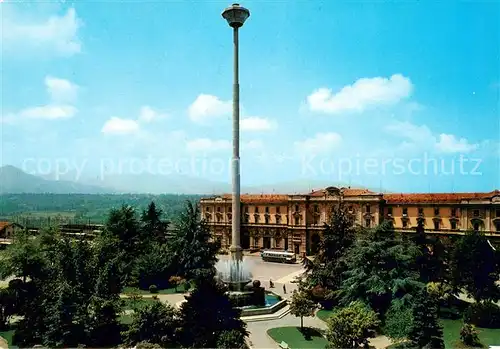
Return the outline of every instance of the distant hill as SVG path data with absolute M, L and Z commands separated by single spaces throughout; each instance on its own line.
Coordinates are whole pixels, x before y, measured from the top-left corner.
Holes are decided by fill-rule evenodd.
M 136 175 L 131 174 L 111 175 L 101 178 L 94 178 L 79 176 L 69 173 L 62 179 L 55 180 L 56 175 L 34 175 L 23 172 L 21 169 L 8 165 L 0 168 L 0 194 L 9 193 L 13 194 L 28 193 L 81 194 L 149 194 L 156 195 L 167 194 L 214 195 L 231 192 L 231 184 L 227 182 L 219 182 L 197 177 L 178 174 L 166 175 L 158 175 L 145 173 Z M 369 188 L 353 183 L 334 182 L 300 179 L 295 181 L 249 186 L 242 185 L 241 193 L 254 194 L 266 193 L 289 194 L 303 194 L 330 186 L 365 188 L 379 193 L 380 189 Z M 78 181 L 70 180 L 79 177 Z
M 97 186 L 89 185 L 67 181 L 48 180 L 34 175 L 29 174 L 13 166 L 7 165 L 0 168 L 0 194 L 4 194 L 8 193 L 13 194 L 28 193 L 39 194 L 43 193 L 66 194 L 77 194 L 81 193 L 90 194 L 96 194 L 113 193 L 113 190 Z

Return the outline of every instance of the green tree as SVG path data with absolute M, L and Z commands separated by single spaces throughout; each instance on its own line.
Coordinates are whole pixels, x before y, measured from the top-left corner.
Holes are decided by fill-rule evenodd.
M 177 226 L 178 228 L 176 234 L 171 239 L 169 245 L 169 249 L 175 262 L 177 272 L 176 275 L 183 276 L 186 280 L 203 279 L 210 278 L 217 260 L 217 256 L 220 246 L 216 241 L 211 241 L 211 233 L 209 228 L 203 220 L 201 220 L 201 216 L 198 205 L 188 202 L 184 211 L 180 216 Z
M 301 323 L 301 330 L 303 330 L 303 317 L 314 316 L 314 312 L 316 308 L 316 303 L 308 297 L 308 296 L 304 291 L 300 291 L 294 290 L 290 304 L 290 313 L 296 317 L 300 317 Z
M 220 338 L 224 335 L 226 331 L 235 331 L 240 333 L 243 342 L 238 345 L 234 344 L 236 348 L 244 345 L 244 339 L 248 334 L 246 330 L 246 325 L 240 318 L 241 310 L 233 306 L 226 293 L 227 289 L 222 285 L 217 283 L 214 278 L 215 274 L 213 271 L 212 277 L 200 280 L 196 285 L 194 290 L 186 297 L 186 301 L 182 305 L 180 310 L 181 316 L 181 343 L 184 347 L 195 348 L 216 348 Z
M 239 331 L 235 330 L 231 330 L 229 331 L 222 331 L 218 338 L 217 345 L 217 349 L 246 349 L 249 347 L 246 343 L 245 335 Z
M 43 266 L 37 241 L 25 229 L 14 233 L 12 244 L 7 247 L 0 264 L 0 277 L 3 279 L 7 278 L 13 275 L 23 279 L 24 282 L 35 273 L 39 272 Z
M 168 279 L 174 272 L 175 264 L 173 260 L 173 255 L 170 250 L 168 245 L 155 242 L 150 244 L 148 253 L 143 254 L 136 260 L 135 274 L 135 278 L 137 281 L 140 289 L 147 289 L 151 285 L 155 285 L 161 289 L 167 288 L 169 285 Z
M 144 252 L 144 245 L 143 232 L 140 228 L 135 209 L 133 207 L 126 205 L 122 205 L 122 207 L 118 209 L 112 209 L 109 213 L 108 219 L 106 223 L 103 235 L 111 237 L 117 241 L 118 252 L 122 252 L 122 260 L 125 282 L 130 283 L 133 281 L 132 276 L 137 258 Z
M 411 330 L 413 322 L 413 313 L 412 306 L 404 303 L 398 300 L 394 300 L 392 303 L 385 316 L 384 327 L 384 333 L 390 338 L 396 340 L 402 340 L 407 338 Z
M 118 318 L 121 311 L 120 293 L 123 286 L 122 282 L 124 273 L 122 261 L 124 252 L 117 251 L 116 247 L 119 243 L 115 238 L 104 236 L 96 240 L 94 257 L 92 262 L 93 266 L 95 282 L 89 304 L 87 308 L 89 313 L 88 331 L 90 335 L 90 340 L 88 344 L 94 347 L 108 347 L 116 345 L 120 342 L 120 326 Z
M 153 201 L 148 205 L 147 209 L 142 212 L 141 217 L 141 221 L 144 226 L 141 228 L 145 230 L 144 234 L 147 239 L 150 240 L 161 243 L 165 243 L 167 240 L 167 233 L 169 222 L 162 220 L 163 211 L 157 207 Z
M 412 313 L 413 315 L 413 320 L 411 328 L 408 335 L 408 339 L 417 347 L 420 348 L 437 349 L 444 348 L 444 342 L 442 338 L 443 332 L 439 323 L 437 301 L 429 296 L 425 288 L 420 291 L 415 300 Z
M 343 259 L 349 249 L 355 241 L 355 232 L 353 218 L 346 209 L 343 204 L 338 207 L 333 209 L 331 215 L 329 224 L 325 224 L 324 229 L 321 235 L 318 251 L 313 262 L 309 268 L 306 281 L 309 289 L 316 287 L 321 287 L 327 299 L 336 300 L 336 293 L 340 288 L 343 278 L 343 274 L 346 270 L 346 266 Z
M 9 321 L 12 315 L 16 314 L 17 308 L 15 291 L 9 287 L 5 288 L 0 288 L 0 330 L 4 330 L 8 328 Z
M 412 242 L 405 239 L 400 236 L 396 236 L 390 224 L 385 223 L 374 229 L 366 232 L 364 237 L 359 238 L 350 250 L 346 257 L 347 270 L 342 286 L 342 300 L 345 305 L 353 301 L 359 300 L 370 305 L 379 315 L 384 316 L 393 299 L 397 298 L 409 305 L 414 294 L 420 290 L 424 285 L 418 281 L 419 276 L 415 258 L 420 254 L 417 248 Z
M 460 331 L 460 338 L 463 344 L 470 347 L 480 347 L 482 346 L 479 339 L 478 332 L 473 324 L 464 323 Z
M 142 308 L 136 310 L 132 316 L 132 322 L 128 330 L 124 334 L 124 339 L 126 344 L 132 346 L 138 343 L 146 341 L 153 344 L 161 345 L 161 348 L 170 347 L 176 343 L 176 335 L 178 327 L 178 315 L 176 311 L 172 306 L 157 301 Z
M 328 348 L 352 348 L 367 347 L 369 338 L 375 337 L 375 330 L 379 327 L 380 323 L 376 313 L 366 305 L 360 302 L 354 302 L 346 307 L 338 309 L 333 313 L 327 321 L 327 326 L 326 337 L 328 341 Z
M 478 231 L 471 231 L 462 236 L 457 243 L 453 252 L 451 263 L 452 284 L 455 288 L 466 292 L 468 296 L 473 298 L 477 301 L 498 301 L 500 297 L 500 292 L 499 288 L 495 283 L 500 277 L 500 270 L 496 253 L 490 245 L 484 234 Z

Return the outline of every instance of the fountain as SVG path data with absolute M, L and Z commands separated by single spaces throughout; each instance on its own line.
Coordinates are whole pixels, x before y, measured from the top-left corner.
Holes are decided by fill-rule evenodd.
M 216 266 L 218 279 L 228 287 L 228 295 L 234 306 L 242 310 L 242 316 L 259 316 L 275 313 L 280 310 L 286 305 L 287 301 L 283 299 L 278 295 L 270 291 L 266 291 L 261 285 L 260 280 L 252 280 L 252 263 L 248 260 L 238 261 L 232 260 L 219 260 Z
M 219 260 L 216 266 L 217 271 L 219 279 L 225 284 L 227 285 L 230 291 L 242 291 L 248 283 L 252 281 L 251 265 L 248 260 L 236 261 L 231 259 L 229 260 Z

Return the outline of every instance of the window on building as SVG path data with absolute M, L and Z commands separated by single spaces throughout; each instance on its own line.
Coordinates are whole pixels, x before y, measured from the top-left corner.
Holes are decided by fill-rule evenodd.
M 281 216 L 277 215 L 276 218 L 276 224 L 281 224 Z
M 452 208 L 451 211 L 451 216 L 454 217 L 456 216 L 456 208 Z
M 439 230 L 440 228 L 440 222 L 438 221 L 434 221 L 434 230 Z
M 403 210 L 403 215 L 406 216 L 408 215 L 408 208 L 403 208 L 402 212 Z
M 365 227 L 370 227 L 371 223 L 371 220 L 370 219 L 366 219 L 365 222 Z
M 295 225 L 299 225 L 300 223 L 300 217 L 299 216 L 295 216 Z
M 221 223 L 221 216 L 218 215 L 217 218 L 217 223 Z
M 392 207 L 389 207 L 387 210 L 388 215 L 392 215 L 393 211 Z
M 269 216 L 265 216 L 265 224 L 269 224 Z
M 473 216 L 475 217 L 479 217 L 479 210 L 475 209 L 477 210 L 473 210 Z
M 496 218 L 500 218 L 500 209 L 496 209 L 496 210 L 495 214 Z
M 353 212 L 353 207 L 351 204 L 348 208 L 348 212 L 351 213 Z
M 219 206 L 217 206 L 217 212 L 221 212 L 221 207 Z
M 407 220 L 403 220 L 403 223 L 402 221 L 403 228 L 407 228 L 408 226 L 408 221 Z
M 269 213 L 269 207 L 265 207 L 265 213 Z
M 318 205 L 314 205 L 314 212 L 317 213 L 319 212 L 319 206 Z
M 280 206 L 276 207 L 276 213 L 279 214 L 280 214 L 280 207 L 278 207 Z
M 424 212 L 423 208 L 418 208 L 418 213 L 419 215 L 423 215 L 424 213 Z
M 495 224 L 496 230 L 496 232 L 500 232 L 500 222 L 497 221 Z
M 457 222 L 455 221 L 451 221 L 451 228 L 452 230 L 456 230 L 457 228 Z
M 299 205 L 295 205 L 295 212 L 298 212 L 299 210 Z
M 473 226 L 474 231 L 479 231 L 479 223 L 474 223 Z
M 206 208 L 206 212 L 210 212 L 210 207 L 207 206 Z
M 245 206 L 244 208 L 244 212 L 247 213 L 249 212 L 249 210 L 248 206 Z
M 313 223 L 314 225 L 318 225 L 319 223 L 319 217 L 315 216 L 314 218 L 313 216 Z
M 255 212 L 254 210 L 255 213 L 259 213 L 259 208 L 257 205 L 255 208 Z
M 435 216 L 439 216 L 440 212 L 440 209 L 438 208 L 434 208 L 434 214 Z
M 366 205 L 366 213 L 370 213 L 371 209 L 370 205 Z
M 244 217 L 244 223 L 247 223 L 248 225 L 249 221 L 249 217 L 250 216 L 246 215 Z
M 259 223 L 259 217 L 260 219 L 259 215 L 255 215 L 254 217 L 255 223 Z
M 231 214 L 232 210 L 232 206 L 229 206 L 228 208 L 228 212 L 230 212 Z
M 209 221 L 210 219 L 210 215 L 208 214 L 205 215 L 205 220 Z

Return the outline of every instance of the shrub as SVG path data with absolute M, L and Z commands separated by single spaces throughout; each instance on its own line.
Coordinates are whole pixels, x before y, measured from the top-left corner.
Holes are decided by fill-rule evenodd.
M 474 303 L 469 306 L 464 315 L 464 322 L 475 325 L 478 327 L 487 328 L 494 328 L 492 329 L 500 328 L 500 307 L 494 303 L 488 302 L 481 302 L 477 303 Z
M 149 288 L 149 292 L 154 294 L 157 293 L 158 293 L 158 289 L 156 285 L 150 285 Z
M 384 333 L 390 338 L 394 340 L 399 340 L 407 338 L 412 326 L 413 320 L 412 308 L 409 306 L 405 306 L 399 302 L 393 302 L 391 306 L 385 316 Z
M 466 323 L 465 322 L 460 331 L 460 338 L 463 344 L 474 347 L 479 347 L 480 343 L 478 335 L 478 332 L 475 327 L 476 326 Z
M 159 349 L 163 348 L 158 344 L 155 344 L 147 342 L 148 341 L 145 341 L 138 343 L 135 348 L 138 349 Z
M 431 282 L 426 285 L 427 291 L 430 296 L 435 298 L 440 301 L 445 301 L 449 300 L 452 295 L 453 297 L 452 288 L 452 287 L 447 284 L 442 283 L 438 282 Z
M 222 349 L 242 349 L 247 348 L 245 336 L 240 331 L 234 330 L 227 330 L 220 333 L 217 342 L 217 348 Z
M 368 339 L 375 336 L 375 330 L 380 324 L 377 314 L 370 308 L 360 302 L 354 302 L 347 307 L 336 310 L 327 321 L 328 328 L 326 332 L 326 337 L 329 343 L 327 348 L 356 348 L 368 345 Z

